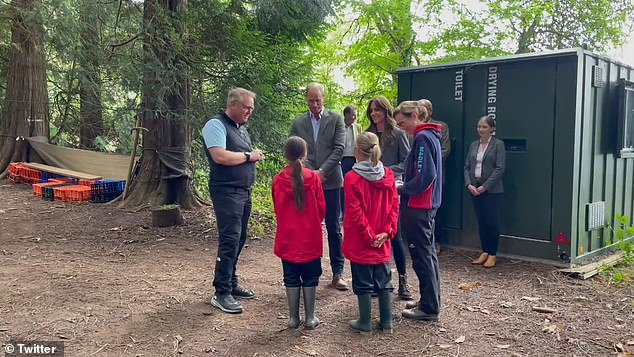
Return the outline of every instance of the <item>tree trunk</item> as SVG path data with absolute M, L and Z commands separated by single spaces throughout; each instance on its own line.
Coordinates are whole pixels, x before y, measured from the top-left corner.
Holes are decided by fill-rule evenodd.
M 186 51 L 183 25 L 180 18 L 186 7 L 187 0 L 145 0 L 144 5 L 144 42 L 145 66 L 142 98 L 143 102 L 142 126 L 149 130 L 143 133 L 143 151 L 137 174 L 130 187 L 130 192 L 121 206 L 128 207 L 155 207 L 166 204 L 179 204 L 184 210 L 200 207 L 201 201 L 194 192 L 191 181 L 193 176 L 190 169 L 190 156 L 192 137 L 192 131 L 188 124 L 187 115 L 190 102 L 191 92 L 187 74 L 188 69 L 184 58 Z M 171 158 L 170 163 L 179 166 L 180 170 L 176 170 L 164 160 Z
M 45 136 L 48 140 L 49 134 L 49 121 L 50 117 L 47 87 L 46 64 L 42 42 L 40 38 L 39 17 L 36 6 L 37 0 L 13 0 L 11 6 L 14 12 L 11 28 L 12 36 L 12 44 L 9 67 L 7 78 L 7 91 L 0 129 L 0 173 L 0 177 L 5 177 L 9 162 L 29 160 L 28 146 L 24 138 L 34 136 Z
M 103 135 L 103 117 L 101 95 L 100 62 L 99 62 L 103 52 L 100 47 L 99 39 L 97 13 L 98 9 L 97 4 L 94 0 L 82 0 L 81 8 L 82 16 L 82 31 L 81 35 L 82 51 L 80 62 L 79 74 L 80 78 L 80 148 L 93 149 L 96 147 L 95 140 L 97 136 Z

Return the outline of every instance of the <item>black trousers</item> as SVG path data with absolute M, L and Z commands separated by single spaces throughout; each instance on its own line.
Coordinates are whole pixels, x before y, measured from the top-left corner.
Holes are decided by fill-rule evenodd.
M 342 238 L 341 227 L 339 217 L 341 209 L 340 204 L 340 196 L 342 189 L 340 188 L 324 190 L 324 195 L 326 207 L 325 222 L 328 236 L 328 240 L 330 263 L 333 274 L 340 274 L 343 272 L 344 264 L 344 259 L 341 248 Z
M 344 178 L 347 173 L 352 170 L 353 165 L 357 162 L 355 157 L 344 156 L 341 161 L 341 167 Z M 344 190 L 342 188 L 340 196 L 341 197 L 340 201 L 341 213 L 343 217 L 343 213 L 345 198 Z
M 392 291 L 393 287 L 391 281 L 391 271 L 389 263 L 372 265 L 366 265 L 351 263 L 353 293 L 357 295 L 370 294 L 374 292 L 378 292 L 384 290 Z
M 215 213 L 218 233 L 218 251 L 215 266 L 215 274 L 213 282 L 216 291 L 216 295 L 226 295 L 231 294 L 233 288 L 237 286 L 238 282 L 236 272 L 236 268 L 239 256 L 245 243 L 247 235 L 247 228 L 251 210 L 251 190 L 247 189 L 226 187 L 216 188 L 210 188 L 210 191 Z
M 434 231 L 435 237 L 435 242 L 443 242 L 442 229 L 442 224 L 444 223 L 445 219 L 446 212 L 442 211 L 438 211 L 436 216 L 435 219 Z M 442 188 L 441 202 L 444 201 L 445 188 L 445 184 L 443 181 Z M 443 179 L 445 178 L 444 173 L 443 171 Z
M 491 255 L 496 255 L 498 246 L 500 233 L 498 219 L 498 210 L 501 193 L 491 193 L 485 192 L 478 196 L 472 196 L 474 208 L 478 222 L 480 239 L 482 251 Z
M 439 265 L 435 249 L 434 228 L 435 209 L 430 210 L 412 209 L 407 207 L 405 203 L 401 205 L 402 229 L 402 233 L 408 246 L 411 256 L 414 270 L 419 280 L 419 290 L 420 294 L 419 309 L 428 314 L 440 314 L 440 280 Z
M 406 252 L 404 240 L 402 236 L 401 230 L 400 215 L 399 217 L 398 226 L 398 230 L 395 236 L 392 241 L 392 251 L 394 260 L 397 270 L 398 274 L 401 275 L 406 274 Z
M 282 260 L 282 264 L 284 277 L 284 285 L 287 287 L 315 287 L 318 285 L 319 279 L 322 273 L 321 262 L 321 258 L 319 258 L 310 262 L 302 263 L 294 263 Z

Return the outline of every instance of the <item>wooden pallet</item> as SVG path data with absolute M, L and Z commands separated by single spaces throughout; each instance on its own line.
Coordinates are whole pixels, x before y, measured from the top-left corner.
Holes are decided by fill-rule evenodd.
M 35 163 L 22 163 L 22 165 L 30 168 L 51 173 L 62 175 L 68 177 L 76 178 L 84 180 L 98 180 L 102 179 L 102 177 L 81 172 L 70 170 L 60 168 L 43 164 Z
M 575 278 L 583 279 L 584 280 L 589 278 L 599 273 L 600 267 L 608 267 L 616 264 L 624 256 L 623 252 L 619 251 L 611 255 L 596 262 L 581 266 L 572 268 L 559 269 L 560 272 Z

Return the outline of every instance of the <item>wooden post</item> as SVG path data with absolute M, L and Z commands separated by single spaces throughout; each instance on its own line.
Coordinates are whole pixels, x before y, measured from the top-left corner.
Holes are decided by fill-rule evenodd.
M 134 140 L 131 155 L 128 174 L 124 191 L 123 196 L 124 201 L 128 193 L 133 169 L 136 156 L 136 151 L 138 144 L 140 132 L 141 130 L 148 131 L 148 129 L 141 127 L 141 118 L 137 118 L 137 126 L 130 130 L 134 132 Z

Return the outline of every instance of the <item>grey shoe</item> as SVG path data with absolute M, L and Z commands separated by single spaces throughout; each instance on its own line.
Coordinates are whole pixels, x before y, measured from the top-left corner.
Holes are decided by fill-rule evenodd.
M 403 317 L 416 320 L 434 321 L 438 321 L 439 319 L 439 315 L 437 314 L 428 314 L 416 308 L 412 308 L 414 309 L 407 309 L 403 310 L 402 315 Z
M 348 285 L 344 279 L 342 278 L 341 274 L 334 274 L 333 277 L 331 284 L 335 289 L 339 290 L 344 291 L 349 289 Z
M 303 287 L 304 300 L 305 314 L 305 326 L 304 324 L 305 329 L 312 330 L 320 324 L 320 320 L 316 317 L 314 313 L 315 309 L 316 287 Z
M 211 305 L 218 308 L 224 312 L 234 314 L 243 313 L 243 307 L 234 299 L 232 295 L 215 295 L 211 301 Z
M 299 327 L 300 323 L 299 309 L 300 303 L 300 287 L 291 287 L 286 289 L 286 293 L 289 309 L 289 315 L 288 328 L 295 329 Z
M 409 301 L 405 304 L 405 308 L 407 309 L 411 309 L 418 308 L 419 306 L 419 302 L 417 301 Z

